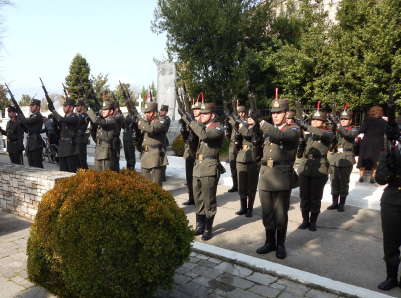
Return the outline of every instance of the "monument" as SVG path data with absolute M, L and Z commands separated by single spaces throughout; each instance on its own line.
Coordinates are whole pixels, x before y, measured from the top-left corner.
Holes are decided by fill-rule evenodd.
M 179 120 L 180 116 L 178 113 L 176 99 L 175 83 L 176 77 L 176 67 L 175 63 L 165 63 L 157 62 L 158 69 L 157 84 L 157 100 L 159 108 L 163 104 L 168 105 L 169 109 L 168 114 L 172 120 Z

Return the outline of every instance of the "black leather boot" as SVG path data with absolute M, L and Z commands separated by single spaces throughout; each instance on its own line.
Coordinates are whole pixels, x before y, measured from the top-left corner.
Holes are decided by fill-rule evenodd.
M 258 248 L 256 252 L 259 254 L 263 254 L 276 250 L 276 237 L 275 239 L 276 230 L 266 230 L 266 239 L 265 243 L 262 247 Z
M 302 211 L 302 215 L 303 221 L 299 227 L 297 228 L 301 229 L 305 229 L 309 227 L 309 211 Z
M 190 192 L 188 201 L 183 202 L 182 205 L 195 205 L 194 199 L 193 197 L 193 193 L 192 196 Z
M 332 206 L 331 204 L 328 208 L 327 206 L 327 210 L 334 210 L 338 208 L 338 203 L 339 195 L 334 195 L 333 193 L 332 198 Z
M 316 231 L 316 223 L 319 213 L 311 212 L 309 227 L 309 230 L 312 231 Z
M 205 229 L 205 221 L 206 215 L 200 215 L 196 214 L 196 224 L 195 235 L 202 235 L 204 233 Z
M 227 191 L 229 192 L 237 192 L 238 191 L 238 187 L 235 185 L 234 184 L 232 188 Z
M 286 257 L 285 243 L 286 235 L 286 231 L 283 231 L 277 230 L 277 242 L 276 257 L 280 259 L 285 259 Z
M 205 228 L 205 230 L 202 236 L 202 240 L 206 241 L 212 238 L 212 230 L 213 226 L 214 216 L 213 216 L 209 218 L 206 217 Z
M 251 198 L 249 198 L 248 201 L 248 205 L 247 212 L 245 216 L 248 217 L 252 217 L 253 215 L 253 207 L 255 199 L 255 197 Z
M 346 196 L 340 196 L 340 201 L 337 211 L 340 212 L 344 212 L 344 207 L 346 199 Z
M 247 198 L 240 198 L 240 204 L 241 206 L 239 211 L 235 212 L 236 215 L 243 215 L 247 213 Z
M 385 281 L 381 282 L 378 286 L 379 289 L 384 291 L 388 291 L 397 286 L 398 284 L 398 279 L 397 281 L 398 275 L 398 265 L 391 265 L 386 263 L 387 275 L 387 277 Z

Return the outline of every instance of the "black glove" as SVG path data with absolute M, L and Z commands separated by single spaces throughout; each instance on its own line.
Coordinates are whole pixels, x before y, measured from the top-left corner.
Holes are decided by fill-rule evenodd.
M 242 120 L 237 116 L 236 115 L 232 115 L 233 120 L 238 124 L 241 124 L 242 122 Z
M 254 120 L 256 124 L 259 124 L 262 120 L 263 122 L 263 119 L 261 115 L 253 111 L 250 113 L 250 117 Z
M 329 114 L 329 117 L 328 117 L 333 126 L 335 125 L 336 127 L 340 127 L 340 122 L 333 117 L 332 114 Z
M 48 103 L 48 108 L 50 112 L 53 112 L 55 109 L 53 103 Z
M 224 114 L 226 118 L 227 119 L 231 117 L 229 116 L 231 116 L 229 112 L 225 111 L 224 110 Z
M 188 124 L 193 121 L 195 120 L 194 116 L 191 114 L 187 112 L 184 112 L 183 116 L 182 117 L 183 120 Z
M 385 134 L 386 134 L 388 139 L 391 140 L 397 140 L 400 136 L 400 130 L 397 125 L 395 126 L 391 126 L 390 124 L 386 124 L 385 129 Z
M 295 121 L 296 123 L 301 129 L 308 130 L 309 126 L 306 121 L 295 118 Z
M 184 115 L 184 111 L 182 109 L 178 108 L 178 112 L 181 117 Z

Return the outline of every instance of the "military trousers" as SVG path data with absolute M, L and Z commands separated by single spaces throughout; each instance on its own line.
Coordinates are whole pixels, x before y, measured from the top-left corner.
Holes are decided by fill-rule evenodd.
M 121 151 L 120 140 L 118 139 L 115 141 L 113 140 L 111 148 L 111 154 L 112 170 L 118 172 L 120 171 L 120 163 L 119 165 L 120 157 L 120 149 Z
M 195 213 L 198 215 L 205 215 L 208 219 L 216 215 L 217 209 L 217 202 L 216 197 L 218 180 L 217 176 L 208 176 L 204 177 L 193 177 L 193 190 L 195 205 Z
M 78 159 L 78 168 L 87 169 L 88 169 L 87 158 L 87 144 L 85 143 L 78 143 L 79 158 Z
M 288 224 L 288 213 L 290 201 L 291 190 L 275 191 L 267 191 L 259 189 L 259 195 L 261 203 L 262 213 L 262 221 L 264 226 L 266 230 L 277 230 L 283 233 L 286 233 Z
M 390 265 L 397 266 L 400 262 L 400 256 L 401 234 L 401 205 L 394 205 L 388 204 L 381 202 L 381 216 L 383 237 L 383 241 L 384 259 L 386 263 Z
M 61 171 L 63 171 L 75 173 L 76 172 L 78 168 L 78 164 L 79 156 L 77 155 L 73 155 L 71 156 L 59 157 L 60 172 Z
M 29 166 L 34 167 L 43 168 L 43 148 L 38 149 L 29 151 L 26 152 L 26 153 L 28 160 L 28 162 Z
M 338 195 L 346 197 L 347 196 L 349 192 L 349 188 L 350 176 L 353 168 L 352 166 L 348 167 L 340 167 L 330 166 L 330 174 L 331 190 L 331 194 L 334 195 Z
M 328 175 L 324 175 L 317 177 L 311 177 L 300 174 L 299 176 L 300 190 L 300 198 L 301 200 L 300 205 L 301 211 L 306 211 L 314 213 L 320 213 L 321 202 L 323 195 L 324 187 L 328 179 Z
M 236 167 L 237 171 L 238 183 L 239 194 L 240 198 L 254 199 L 256 194 L 258 182 L 259 174 L 259 168 L 257 163 L 253 162 L 243 163 L 237 162 Z
M 186 179 L 189 195 L 189 199 L 193 198 L 193 177 L 194 159 L 190 157 L 185 159 L 185 163 Z
M 238 187 L 238 179 L 236 165 L 236 161 L 238 153 L 237 149 L 235 147 L 234 143 L 231 143 L 229 149 L 229 154 L 228 159 L 229 157 L 229 162 L 231 173 L 231 175 L 233 183 L 233 187 L 239 188 Z
M 133 142 L 133 140 L 123 140 L 124 153 L 126 161 L 126 168 L 134 170 L 136 162 L 135 149 Z
M 162 182 L 163 166 L 158 166 L 160 167 L 148 168 L 141 168 L 141 174 L 146 178 L 153 182 L 157 183 L 158 185 L 162 186 Z
M 95 160 L 95 171 L 99 171 L 100 172 L 108 170 L 112 170 L 112 164 L 111 159 L 101 159 L 99 160 Z
M 11 163 L 16 164 L 24 165 L 23 164 L 23 156 L 22 152 L 17 152 L 15 153 L 9 153 L 9 156 Z

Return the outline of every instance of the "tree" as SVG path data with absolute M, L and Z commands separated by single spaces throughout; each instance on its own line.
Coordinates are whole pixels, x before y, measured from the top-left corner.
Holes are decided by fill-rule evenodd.
M 24 93 L 21 97 L 21 99 L 18 103 L 19 106 L 28 106 L 30 105 L 31 97 L 29 95 L 25 94 Z
M 69 71 L 69 75 L 65 78 L 66 82 L 66 88 L 71 98 L 76 99 L 84 96 L 84 91 L 89 101 L 93 103 L 93 96 L 91 90 L 92 86 L 90 80 L 89 82 L 90 66 L 86 60 L 81 54 L 77 53 L 73 59 L 70 66 Z M 85 91 L 82 90 L 80 79 L 82 81 Z
M 105 98 L 109 99 L 111 95 L 111 91 L 108 84 L 108 74 L 104 75 L 101 73 L 96 76 L 91 75 L 91 81 L 97 98 L 99 99 L 103 97 L 103 93 L 105 93 Z
M 10 101 L 7 97 L 7 90 L 5 86 L 0 84 L 0 110 L 2 114 L 0 115 L 3 117 L 5 116 L 3 112 L 11 103 L 11 99 Z

